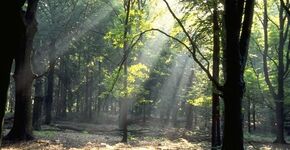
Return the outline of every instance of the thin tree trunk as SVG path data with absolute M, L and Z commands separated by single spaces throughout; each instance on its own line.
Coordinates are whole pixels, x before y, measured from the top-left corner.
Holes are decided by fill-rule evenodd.
M 121 100 L 120 105 L 120 127 L 123 133 L 121 142 L 127 143 L 128 137 L 128 128 L 127 130 L 128 122 L 127 118 L 128 108 L 128 80 L 127 82 L 128 78 L 128 60 L 127 60 L 129 53 L 129 49 L 128 41 L 127 37 L 130 31 L 129 20 L 130 22 L 130 20 L 131 0 L 127 0 L 129 1 L 124 1 L 124 5 L 126 13 L 126 15 L 124 25 L 123 43 L 123 47 L 124 61 L 123 67 L 124 65 L 124 90 L 125 92 L 124 99 Z
M 280 22 L 279 38 L 278 57 L 278 75 L 277 79 L 278 84 L 277 95 L 275 99 L 276 109 L 277 130 L 276 140 L 273 142 L 282 144 L 286 143 L 284 135 L 284 92 L 284 49 L 285 42 L 284 35 L 284 25 L 285 21 L 283 19 L 283 12 L 284 10 L 281 5 L 280 8 L 279 18 Z
M 185 128 L 188 130 L 192 130 L 193 122 L 193 105 L 192 105 L 188 102 L 187 101 L 185 105 L 186 113 L 186 124 Z M 189 81 L 188 81 L 186 89 L 188 93 L 190 91 L 193 84 L 194 73 L 194 69 L 192 68 L 191 67 L 191 72 L 189 77 Z
M 219 92 L 213 82 L 212 85 L 212 132 L 211 130 L 212 138 L 212 149 L 217 149 L 217 147 L 221 145 L 220 129 L 220 115 Z M 219 17 L 217 9 L 217 2 L 215 2 L 213 16 L 213 62 L 213 78 L 215 81 L 219 81 L 219 66 L 220 62 L 219 58 L 220 52 L 220 36 L 219 31 L 220 33 L 219 26 Z
M 251 133 L 251 101 L 248 97 L 247 99 L 248 100 L 247 103 L 247 120 L 248 132 Z
M 56 87 L 58 87 L 55 92 L 55 96 L 54 99 L 55 99 L 54 103 L 54 107 L 53 107 L 55 111 L 55 119 L 60 120 L 61 118 L 61 114 L 62 104 L 61 106 L 62 102 L 61 103 L 62 99 L 62 94 L 64 86 L 63 85 L 60 77 L 59 76 L 58 82 Z
M 54 85 L 54 76 L 55 66 L 55 62 L 56 61 L 52 60 L 51 61 L 49 64 L 49 70 L 47 78 L 47 94 L 45 100 L 45 124 L 49 125 L 50 123 L 51 125 L 52 117 L 52 105 L 53 101 Z
M 253 106 L 253 111 L 252 109 L 253 114 L 252 112 L 253 123 L 253 129 L 255 132 L 256 128 L 256 105 L 254 101 Z
M 42 109 L 44 97 L 43 96 L 43 85 L 42 80 L 43 79 L 39 78 L 37 80 L 36 78 L 35 85 L 35 95 L 33 109 L 33 128 L 36 130 L 41 130 L 41 123 Z

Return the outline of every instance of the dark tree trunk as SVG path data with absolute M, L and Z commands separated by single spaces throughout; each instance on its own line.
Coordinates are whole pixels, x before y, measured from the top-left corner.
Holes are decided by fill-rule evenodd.
M 3 40 L 2 47 L 11 49 L 8 49 L 0 55 L 0 66 L 1 70 L 0 77 L 0 128 L 0 145 L 1 147 L 2 137 L 3 121 L 5 113 L 7 100 L 7 92 L 9 85 L 10 79 L 10 75 L 12 63 L 16 53 L 18 53 L 21 48 L 22 46 L 23 48 L 23 43 L 26 39 L 25 38 L 25 27 L 20 11 L 23 4 L 19 4 L 21 3 L 17 1 L 5 1 L 3 5 L 7 9 L 3 9 L 3 11 L 1 11 L 2 16 L 1 14 L 2 19 L 7 21 L 3 24 L 2 30 L 7 30 L 2 33 Z M 7 31 L 12 31 L 10 32 L 5 32 Z
M 54 77 L 55 65 L 55 61 L 52 60 L 49 64 L 49 70 L 47 78 L 47 91 L 46 95 L 47 93 L 45 100 L 45 124 L 49 125 L 50 123 L 51 125 L 52 117 L 52 104 L 53 100 L 54 84 Z
M 225 24 L 226 46 L 224 50 L 225 56 L 225 83 L 223 90 L 224 106 L 224 129 L 222 150 L 243 150 L 243 140 L 242 109 L 242 101 L 244 93 L 245 87 L 244 79 L 243 75 L 248 53 L 248 46 L 250 37 L 253 14 L 254 4 L 254 0 L 245 1 L 233 0 L 225 0 Z
M 284 63 L 284 47 L 286 39 L 285 37 L 284 39 L 284 26 L 285 22 L 283 18 L 284 18 L 283 14 L 284 10 L 282 7 L 283 6 L 280 6 L 279 21 L 280 19 L 279 29 L 280 27 L 279 34 L 279 38 L 278 57 L 278 72 L 277 83 L 278 81 L 277 94 L 275 100 L 276 107 L 275 112 L 276 110 L 277 129 L 277 133 L 275 143 L 279 143 L 283 144 L 286 143 L 284 135 L 284 97 L 285 99 L 284 92 L 284 72 L 285 68 Z M 286 33 L 285 33 L 286 35 L 288 34 Z
M 5 138 L 8 140 L 16 141 L 29 140 L 33 139 L 32 128 L 32 106 L 31 91 L 32 85 L 34 78 L 31 67 L 31 53 L 33 50 L 33 41 L 35 34 L 37 31 L 37 22 L 35 16 L 37 10 L 37 6 L 38 0 L 33 1 L 28 1 L 28 6 L 25 14 L 26 30 L 26 40 L 24 40 L 22 45 L 19 50 L 16 54 L 15 61 L 15 76 L 16 98 L 15 107 L 14 122 L 13 126 L 11 130 Z
M 212 85 L 212 129 L 211 133 L 212 139 L 212 149 L 217 149 L 217 147 L 221 145 L 220 128 L 220 115 L 219 92 L 213 82 Z M 219 58 L 220 52 L 220 43 L 219 16 L 217 9 L 217 2 L 215 2 L 213 16 L 213 62 L 213 79 L 218 82 L 219 80 L 219 66 L 220 62 Z
M 35 95 L 33 109 L 33 128 L 36 130 L 41 130 L 41 123 L 42 109 L 44 97 L 43 94 L 43 83 L 42 79 L 38 78 L 37 80 L 36 78 L 35 85 Z

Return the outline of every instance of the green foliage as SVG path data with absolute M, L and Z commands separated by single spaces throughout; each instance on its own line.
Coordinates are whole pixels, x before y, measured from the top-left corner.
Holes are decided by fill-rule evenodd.
M 121 71 L 120 73 L 118 67 L 113 73 L 107 74 L 105 76 L 104 83 L 107 89 L 107 92 L 112 88 L 113 84 L 114 86 L 114 89 L 112 95 L 115 97 L 120 98 L 125 96 L 126 93 L 128 95 L 126 96 L 132 97 L 137 94 L 143 90 L 142 83 L 147 79 L 148 79 L 149 70 L 146 65 L 139 63 L 138 64 L 132 65 L 128 68 L 128 74 L 127 78 Z M 127 90 L 126 92 L 124 89 L 123 81 L 126 80 L 128 81 Z M 101 95 L 105 96 L 103 95 L 109 94 L 107 93 L 105 92 Z M 116 79 L 118 76 L 119 73 L 119 77 L 116 81 Z M 115 81 L 117 82 L 115 84 L 115 86 L 114 83 Z
M 120 14 L 114 20 L 114 27 L 109 29 L 111 30 L 105 34 L 104 39 L 112 44 L 114 48 L 120 48 L 120 49 L 124 48 L 124 40 L 130 43 L 134 42 L 137 38 L 138 37 L 140 32 L 148 29 L 151 27 L 150 22 L 146 20 L 148 13 L 147 15 L 145 10 L 139 9 L 134 4 L 130 10 L 129 16 L 129 20 L 127 25 L 124 24 L 127 13 L 128 10 L 124 11 L 120 11 Z M 126 26 L 130 28 L 129 34 L 127 34 L 127 38 L 125 40 L 124 38 L 124 31 Z M 142 42 L 138 42 L 137 46 L 142 46 Z
M 192 105 L 195 106 L 209 107 L 211 104 L 211 97 L 209 96 L 202 96 L 200 97 L 199 97 L 195 99 L 189 99 L 187 102 Z

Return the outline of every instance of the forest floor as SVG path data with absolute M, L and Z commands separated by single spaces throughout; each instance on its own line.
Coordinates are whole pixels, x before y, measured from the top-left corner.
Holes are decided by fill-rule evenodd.
M 210 149 L 210 136 L 206 133 L 202 133 L 201 131 L 195 132 L 190 132 L 183 129 L 172 128 L 170 127 L 131 125 L 130 124 L 128 144 L 120 143 L 121 139 L 120 131 L 116 125 L 108 125 L 106 124 L 100 125 L 84 123 L 66 122 L 57 122 L 49 126 L 43 126 L 41 131 L 36 131 L 34 132 L 36 139 L 32 141 L 20 143 L 4 143 L 2 149 L 5 150 L 97 150 L 108 149 L 128 150 L 132 149 L 141 150 L 153 149 L 162 150 L 189 149 L 197 150 Z M 253 150 L 257 149 L 268 150 L 272 149 L 279 150 L 290 149 L 290 145 L 284 145 L 274 144 L 270 141 L 274 140 L 271 137 L 255 135 L 245 135 L 245 141 L 246 149 Z M 8 128 L 4 131 L 8 132 Z

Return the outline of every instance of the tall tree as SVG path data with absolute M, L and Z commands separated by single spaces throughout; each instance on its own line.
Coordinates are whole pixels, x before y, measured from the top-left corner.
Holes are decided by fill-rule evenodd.
M 186 123 L 185 127 L 187 130 L 191 130 L 192 129 L 193 121 L 193 105 L 188 102 L 187 101 L 185 107 L 186 111 L 185 109 L 186 117 Z M 193 87 L 194 70 L 194 68 L 191 68 L 191 72 L 189 78 L 189 80 L 186 86 L 187 93 L 189 93 L 189 90 L 190 92 L 192 85 Z
M 19 53 L 16 53 L 15 62 L 15 70 L 14 77 L 16 86 L 16 97 L 15 108 L 14 121 L 13 126 L 11 130 L 5 138 L 9 140 L 29 140 L 33 139 L 32 128 L 32 103 L 31 94 L 32 84 L 35 76 L 32 71 L 31 64 L 31 54 L 33 50 L 33 41 L 35 34 L 37 31 L 37 26 L 36 15 L 38 0 L 28 0 L 27 3 L 27 10 L 26 8 L 24 19 L 26 27 L 26 33 L 24 43 L 19 49 Z
M 42 78 L 39 78 L 35 80 L 35 94 L 33 108 L 33 118 L 32 122 L 33 126 L 33 129 L 37 130 L 41 130 L 41 123 L 42 109 L 44 97 L 43 94 L 43 83 Z
M 213 82 L 212 84 L 212 129 L 211 133 L 212 139 L 212 149 L 214 149 L 218 148 L 216 147 L 221 145 L 220 128 L 220 111 L 219 96 L 219 92 L 216 88 L 216 87 Z M 212 19 L 213 23 L 213 69 L 212 74 L 215 81 L 219 81 L 219 66 L 220 48 L 220 36 L 219 17 L 218 10 L 217 5 L 218 5 L 216 1 L 214 1 L 213 20 Z
M 225 44 L 224 55 L 225 79 L 225 83 L 223 91 L 224 104 L 225 106 L 224 111 L 224 129 L 222 150 L 240 150 L 244 149 L 243 144 L 243 137 L 242 114 L 242 100 L 245 92 L 244 73 L 245 68 L 248 54 L 248 49 L 254 10 L 254 0 L 243 1 L 235 0 L 226 0 L 225 3 Z
M 124 99 L 121 100 L 120 105 L 120 127 L 122 131 L 123 134 L 122 141 L 123 142 L 127 143 L 128 135 L 128 128 L 127 130 L 128 123 L 127 119 L 128 107 L 128 80 L 128 62 L 127 58 L 129 54 L 130 49 L 129 51 L 128 35 L 130 31 L 130 26 L 129 24 L 130 18 L 131 2 L 132 4 L 131 0 L 126 1 L 126 0 L 124 2 L 124 8 L 126 12 L 126 14 L 124 22 L 123 41 L 123 47 L 124 63 L 122 64 L 124 69 L 124 90 L 125 94 L 124 95 Z
M 25 33 L 26 35 L 25 26 L 22 18 L 21 11 L 21 7 L 23 6 L 24 2 L 15 0 L 9 0 L 11 1 L 7 1 L 3 2 L 3 7 L 4 5 L 6 9 L 1 9 L 1 16 L 4 20 L 8 20 L 2 25 L 4 25 L 2 29 L 4 34 L 3 35 L 3 43 L 1 43 L 4 48 L 9 48 L 11 49 L 6 49 L 5 53 L 3 53 L 0 57 L 0 66 L 1 70 L 0 79 L 1 77 L 0 84 L 0 123 L 1 121 L 0 128 L 0 144 L 1 146 L 2 137 L 3 121 L 5 113 L 7 100 L 7 91 L 9 86 L 10 78 L 10 74 L 12 63 L 15 58 L 16 53 L 18 53 L 25 44 Z M 11 31 L 12 32 L 7 32 L 7 31 Z
M 215 85 L 217 89 L 221 91 L 224 101 L 224 129 L 222 149 L 225 150 L 240 150 L 244 149 L 243 145 L 242 106 L 242 101 L 244 94 L 245 89 L 244 76 L 244 72 L 247 60 L 249 43 L 250 36 L 252 23 L 253 19 L 254 5 L 254 0 L 243 1 L 237 0 L 225 0 L 224 4 L 225 8 L 224 16 L 225 24 L 224 28 L 225 34 L 225 47 L 223 52 L 224 56 L 225 84 L 222 86 L 214 79 L 210 72 L 208 68 L 204 66 L 198 58 L 196 54 L 197 53 L 201 54 L 198 48 L 197 44 L 192 38 L 192 37 L 186 29 L 182 22 L 176 15 L 170 7 L 168 2 L 166 0 L 162 0 L 166 3 L 168 9 L 179 25 L 189 41 L 191 48 L 186 44 L 178 39 L 167 34 L 159 30 L 157 31 L 161 32 L 167 36 L 172 38 L 181 44 L 190 52 L 192 57 L 201 69 L 205 72 L 208 77 Z
M 273 142 L 280 143 L 285 143 L 284 130 L 284 103 L 285 95 L 284 86 L 284 82 L 286 79 L 286 75 L 289 69 L 289 67 L 287 67 L 287 63 L 289 66 L 289 55 L 284 55 L 285 51 L 285 44 L 287 39 L 289 27 L 289 18 L 287 23 L 287 14 L 285 14 L 285 9 L 283 8 L 283 4 L 285 5 L 283 1 L 280 1 L 279 14 L 279 26 L 277 26 L 279 31 L 279 37 L 277 53 L 276 54 L 278 58 L 277 69 L 277 84 L 276 89 L 272 82 L 269 76 L 269 70 L 268 61 L 269 53 L 268 20 L 269 18 L 267 9 L 268 5 L 267 4 L 267 0 L 264 0 L 264 11 L 263 22 L 264 40 L 263 63 L 264 78 L 266 83 L 268 86 L 269 90 L 275 101 L 275 110 L 277 127 L 276 132 L 276 140 Z M 283 58 L 286 57 L 285 59 Z M 286 64 L 285 62 L 286 59 Z

